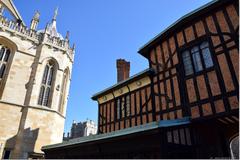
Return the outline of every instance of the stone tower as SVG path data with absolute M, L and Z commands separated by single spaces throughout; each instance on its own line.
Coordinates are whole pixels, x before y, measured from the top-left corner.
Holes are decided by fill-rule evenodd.
M 0 17 L 0 158 L 26 158 L 30 157 L 35 158 L 43 156 L 41 149 L 42 145 L 53 144 L 61 142 L 64 128 L 65 115 L 71 76 L 72 66 L 74 59 L 74 53 L 75 47 L 69 45 L 69 33 L 68 31 L 65 38 L 57 32 L 57 19 L 58 9 L 56 9 L 51 22 L 46 25 L 45 29 L 41 30 L 36 30 L 40 19 L 40 12 L 35 12 L 29 29 L 25 24 L 13 3 L 11 0 L 1 0 L 0 3 L 1 12 Z M 14 18 L 13 20 L 8 20 L 4 15 L 3 8 L 11 12 Z

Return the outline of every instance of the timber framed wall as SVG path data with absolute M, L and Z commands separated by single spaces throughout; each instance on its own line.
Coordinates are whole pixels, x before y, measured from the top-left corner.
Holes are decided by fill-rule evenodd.
M 195 120 L 217 117 L 228 115 L 238 111 L 239 107 L 239 67 L 239 42 L 238 38 L 239 32 L 239 25 L 238 0 L 224 0 L 217 1 L 210 5 L 183 19 L 170 29 L 161 37 L 154 40 L 138 52 L 149 60 L 149 67 L 155 70 L 155 74 L 149 77 L 152 82 L 136 90 L 127 92 L 117 97 L 113 96 L 112 100 L 99 104 L 99 120 L 98 118 L 99 133 L 105 133 L 122 129 L 147 123 L 154 121 L 178 119 L 185 117 L 190 117 Z M 203 53 L 200 54 L 200 59 L 202 66 L 202 70 L 196 72 L 193 65 L 194 72 L 192 74 L 185 76 L 185 71 L 182 54 L 185 50 L 189 50 L 195 46 L 199 48 L 202 43 L 207 43 L 213 65 L 207 68 Z M 233 121 L 238 119 L 235 115 L 227 118 Z M 120 105 L 121 111 L 117 111 Z M 191 55 L 191 60 L 193 64 L 193 58 Z
M 141 54 L 149 60 L 149 69 L 94 95 L 91 99 L 98 100 L 99 106 L 98 132 L 102 135 L 96 135 L 95 140 L 89 141 L 79 139 L 65 143 L 59 144 L 45 148 L 45 152 L 48 158 L 54 157 L 69 158 L 165 158 L 211 158 L 230 157 L 230 149 L 229 145 L 233 137 L 239 136 L 239 81 L 238 77 L 239 69 L 239 40 L 238 42 L 239 31 L 238 0 L 215 0 L 195 11 L 189 15 L 184 17 L 142 48 L 139 52 Z M 185 53 L 189 54 L 186 61 Z M 187 63 L 192 69 L 187 68 Z
M 156 69 L 156 74 L 153 79 L 154 86 L 154 96 L 156 112 L 156 120 L 161 120 L 181 118 L 183 116 L 191 116 L 193 119 L 211 117 L 217 115 L 229 114 L 238 109 L 239 103 L 239 98 L 238 94 L 239 84 L 238 74 L 239 70 L 238 66 L 239 64 L 239 44 L 238 39 L 239 31 L 238 1 L 231 0 L 229 1 L 225 1 L 213 9 L 207 11 L 196 17 L 183 23 L 177 28 L 161 40 L 155 41 L 155 43 L 148 49 L 146 57 L 148 57 L 150 67 Z M 207 68 L 203 64 L 203 69 L 196 73 L 186 76 L 184 72 L 184 66 L 182 56 L 183 51 L 206 41 L 209 45 L 209 48 L 213 62 L 213 67 Z M 202 56 L 201 58 L 201 63 L 204 64 Z
M 145 86 L 136 90 L 129 92 L 118 97 L 115 97 L 114 99 L 107 102 L 99 105 L 99 133 L 105 133 L 122 129 L 140 125 L 155 121 L 154 110 L 152 103 L 151 86 L 151 84 L 149 84 Z M 118 110 L 116 109 L 120 109 L 120 113 Z M 121 106 L 119 108 L 117 105 Z M 120 114 L 119 116 L 116 114 Z

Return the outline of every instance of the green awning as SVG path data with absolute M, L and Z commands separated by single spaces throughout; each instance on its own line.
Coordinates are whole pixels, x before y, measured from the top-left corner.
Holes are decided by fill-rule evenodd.
M 63 147 L 75 145 L 85 143 L 108 139 L 117 137 L 124 136 L 136 133 L 148 131 L 155 129 L 167 127 L 177 126 L 181 125 L 190 124 L 190 118 L 188 117 L 185 118 L 173 120 L 165 120 L 157 121 L 133 127 L 107 133 L 104 134 L 94 135 L 83 137 L 72 139 L 71 140 L 56 144 L 45 146 L 42 147 L 42 150 L 46 150 L 51 149 Z

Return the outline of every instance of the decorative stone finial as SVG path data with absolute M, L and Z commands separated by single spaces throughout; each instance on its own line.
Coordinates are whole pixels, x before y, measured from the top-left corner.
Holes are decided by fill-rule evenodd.
M 39 11 L 36 11 L 32 19 L 30 27 L 31 30 L 36 30 L 39 22 L 40 15 Z
M 69 39 L 70 32 L 68 30 L 65 37 L 66 40 L 70 40 Z
M 52 37 L 59 37 L 59 35 L 57 31 L 56 20 L 56 18 L 58 14 L 58 6 L 55 10 L 54 15 L 52 21 L 49 25 L 47 30 L 48 34 Z
M 36 10 L 33 18 L 34 20 L 38 20 L 38 22 L 40 17 L 40 13 L 37 9 L 37 12 Z
M 54 21 L 56 21 L 56 18 L 58 14 L 58 8 L 57 6 L 54 12 L 53 22 Z
M 47 23 L 45 27 L 44 33 L 47 33 L 49 27 L 49 23 Z
M 72 49 L 74 52 L 76 47 L 75 43 L 73 43 Z

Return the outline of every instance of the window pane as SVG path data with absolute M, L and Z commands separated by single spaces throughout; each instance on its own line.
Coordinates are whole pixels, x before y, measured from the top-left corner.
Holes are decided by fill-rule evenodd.
M 200 51 L 198 50 L 200 49 L 196 46 L 192 48 L 191 51 L 192 53 Z
M 212 67 L 213 65 L 213 63 L 211 55 L 209 48 L 206 48 L 202 50 L 202 56 L 203 54 L 204 61 L 206 68 Z
M 121 118 L 124 117 L 125 117 L 125 101 L 124 97 L 122 97 L 121 110 Z
M 200 56 L 199 52 L 195 52 L 191 55 L 193 55 L 193 61 L 196 73 L 197 72 L 203 70 L 203 69 Z
M 44 87 L 42 86 L 40 90 L 39 98 L 38 103 L 40 105 L 42 105 L 43 96 L 44 92 Z
M 126 98 L 126 116 L 130 116 L 130 97 L 129 94 Z
M 0 50 L 0 62 L 2 60 L 5 50 L 5 48 L 3 46 Z
M 0 78 L 4 78 L 3 77 L 5 70 L 6 67 L 5 64 L 2 64 L 0 68 Z
M 121 118 L 120 117 L 120 99 L 118 99 L 117 102 L 117 119 Z
M 167 139 L 169 140 L 167 140 L 170 144 L 172 141 L 172 134 L 169 130 L 167 133 Z
M 186 136 L 187 145 L 191 145 L 191 137 L 190 133 L 189 128 L 185 128 L 185 132 Z
M 49 69 L 49 68 L 48 64 L 45 68 L 42 82 L 44 84 L 46 84 L 47 77 Z
M 47 87 L 43 98 L 43 106 L 47 106 L 48 104 L 49 97 L 50 93 L 50 89 L 51 88 Z
M 208 42 L 204 42 L 200 45 L 200 49 L 208 48 Z
M 191 60 L 190 56 L 189 51 L 184 51 L 182 55 L 183 59 L 184 67 L 185 71 L 185 75 L 189 75 L 193 73 L 193 69 Z
M 53 73 L 53 67 L 50 67 L 48 78 L 48 80 L 47 84 L 51 86 Z
M 185 133 L 184 135 L 184 129 L 180 129 L 180 140 L 181 144 L 185 145 L 186 144 L 185 139 L 185 135 L 184 137 Z
M 42 96 L 38 98 L 41 99 L 42 99 L 41 105 L 46 106 L 48 106 L 48 104 L 51 92 L 51 87 L 53 72 L 53 65 L 50 61 L 46 66 L 44 70 L 42 84 L 43 87 L 45 87 L 43 92 L 41 92 L 43 93 L 39 95 Z
M 4 59 L 5 62 L 7 62 L 9 58 L 10 52 L 9 48 L 6 52 Z
M 173 133 L 173 139 L 175 144 L 179 144 L 179 139 L 178 130 L 174 130 Z

